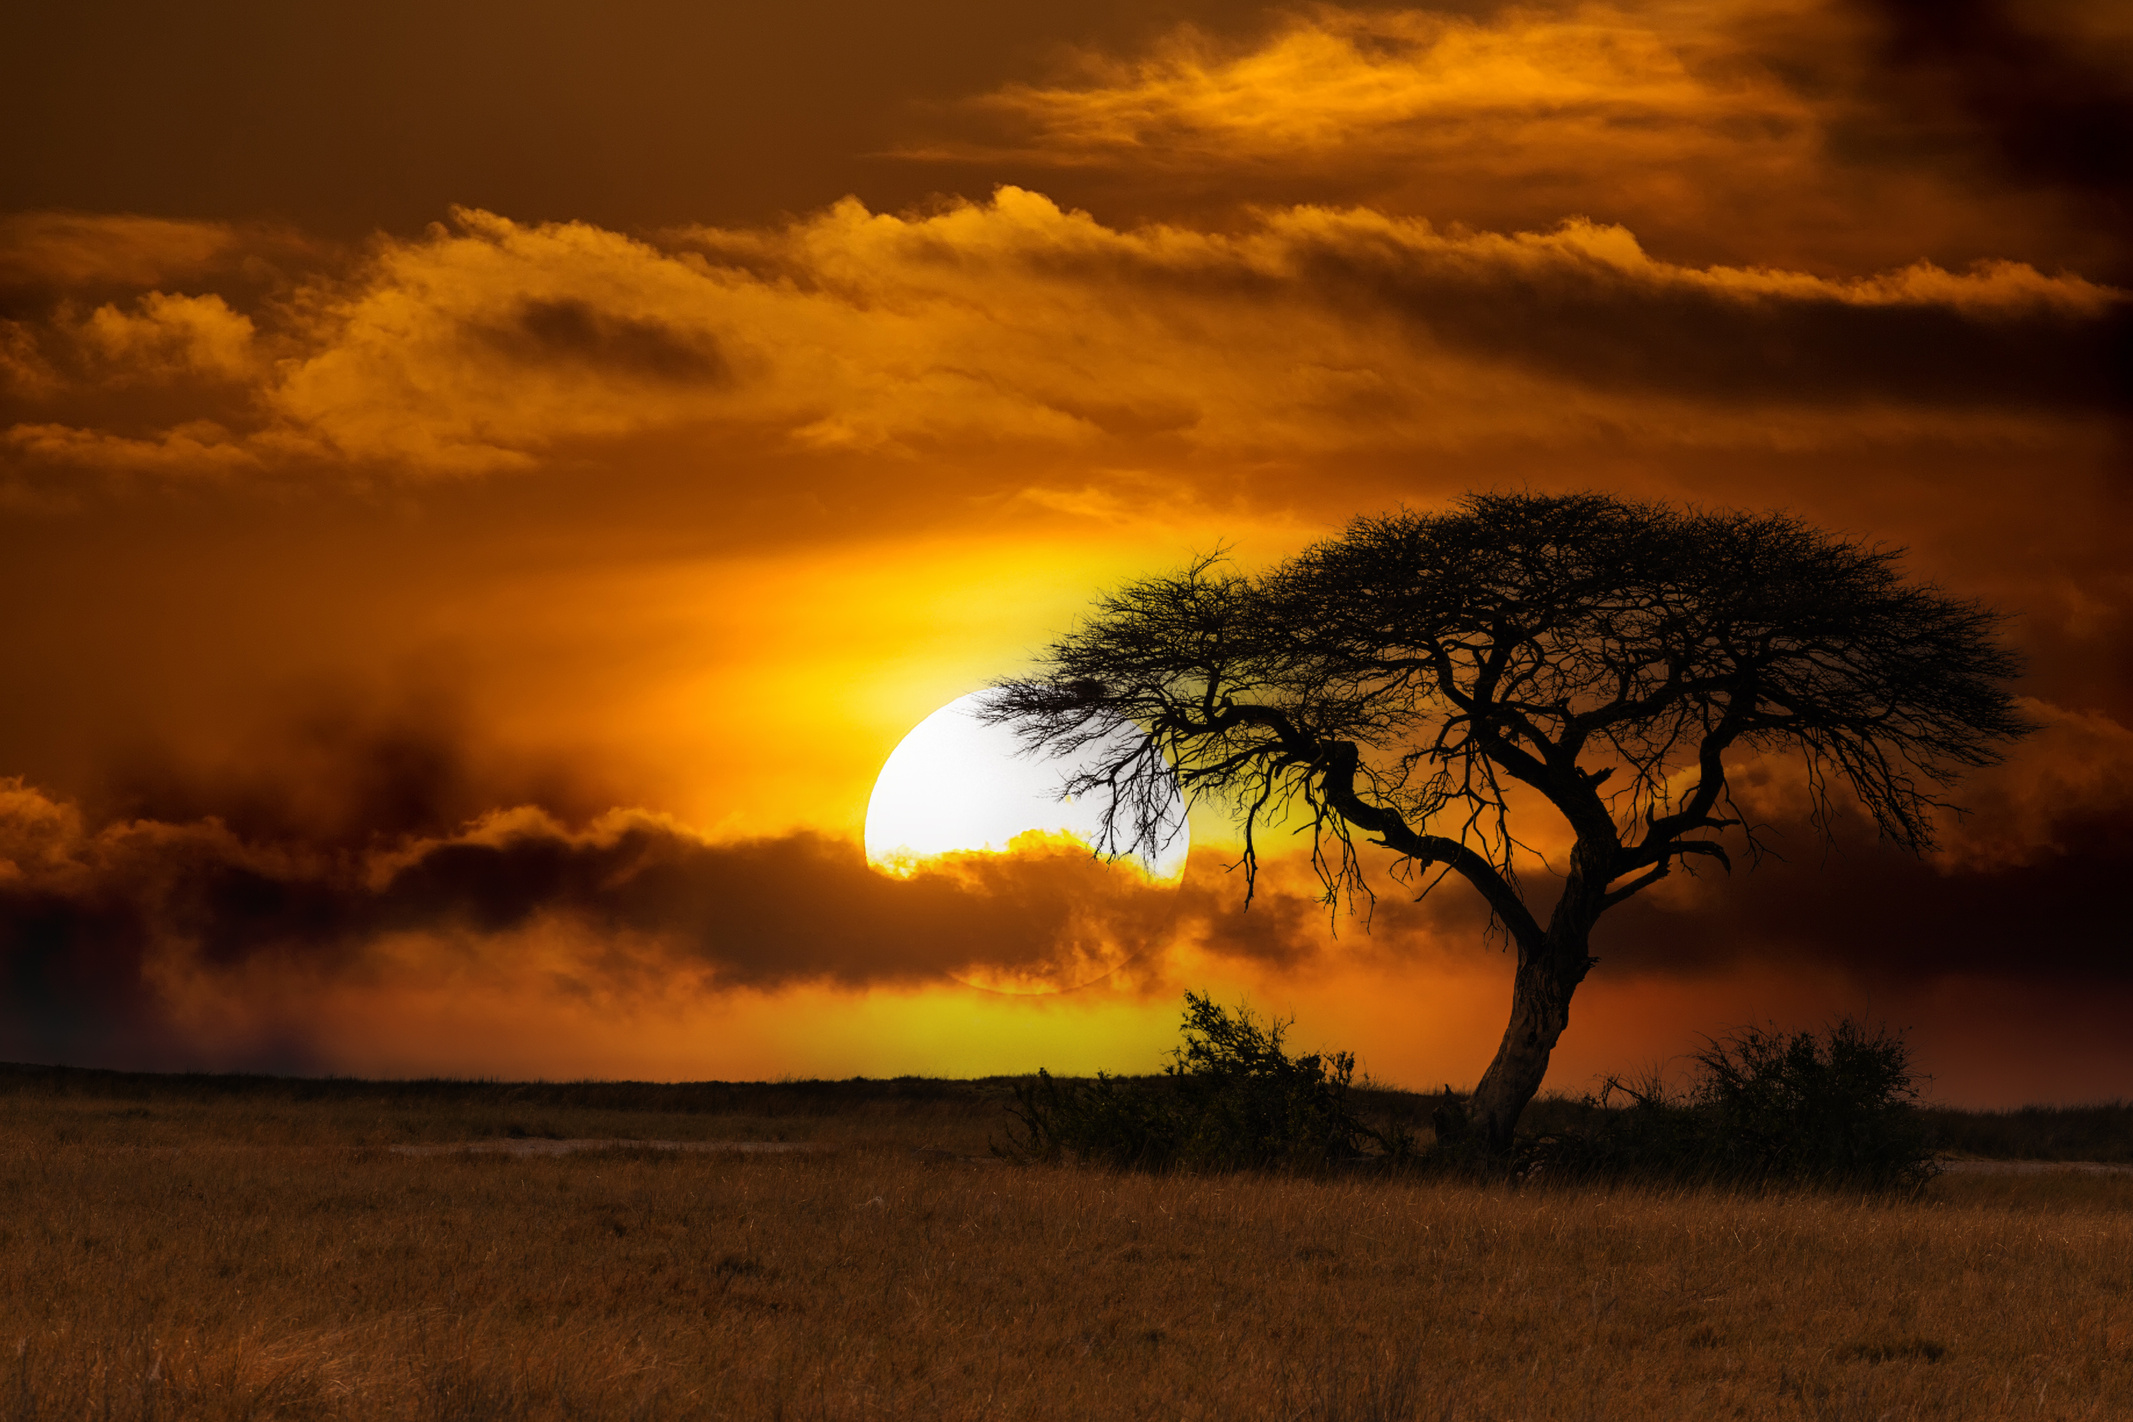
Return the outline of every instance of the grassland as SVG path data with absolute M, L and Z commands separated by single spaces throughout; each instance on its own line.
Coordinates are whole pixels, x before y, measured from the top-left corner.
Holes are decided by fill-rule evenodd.
M 2133 1176 L 1945 1176 L 1918 1199 L 1488 1187 L 1424 1180 L 1123 1177 L 984 1160 L 1002 1124 L 1000 1083 L 800 1083 L 748 1088 L 241 1081 L 0 1071 L 0 1418 L 1571 1418 L 2133 1418 Z M 758 1155 L 607 1149 L 553 1157 L 400 1153 L 394 1146 L 543 1138 L 796 1141 L 816 1150 Z M 1413 1114 L 1427 1103 L 1385 1096 L 1378 1109 Z

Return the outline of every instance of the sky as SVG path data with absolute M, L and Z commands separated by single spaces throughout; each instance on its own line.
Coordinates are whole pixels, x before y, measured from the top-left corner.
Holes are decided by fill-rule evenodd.
M 1638 5 L 1263 6 L 1224 0 L 699 6 L 677 0 L 27 3 L 1 19 L 0 340 L 0 1058 L 91 1066 L 676 1079 L 1154 1069 L 1191 987 L 1296 1018 L 1295 1043 L 1352 1048 L 1375 1079 L 1424 1088 L 1475 1081 L 1504 1029 L 1510 969 L 1470 894 L 1410 902 L 1388 878 L 1369 915 L 1329 915 L 1296 857 L 1275 858 L 1250 909 L 1208 814 L 1182 885 L 1154 884 L 1053 842 L 886 875 L 859 848 L 873 776 L 904 733 L 949 700 L 1026 669 L 1104 590 L 1215 550 L 1264 568 L 1365 514 L 1520 487 L 1763 510 L 1904 553 L 1906 574 L 2004 611 L 2034 736 L 1962 786 L 1931 854 L 1908 859 L 1841 814 L 1822 840 L 1794 766 L 1743 766 L 1742 785 L 1779 855 L 1653 892 L 1604 919 L 1549 1088 L 1666 1064 L 1743 1024 L 1818 1027 L 1848 1012 L 1905 1029 L 1937 1099 L 1982 1106 L 2133 1096 L 2133 558 L 2127 406 L 2133 249 L 2133 11 L 2101 0 L 1660 0 Z

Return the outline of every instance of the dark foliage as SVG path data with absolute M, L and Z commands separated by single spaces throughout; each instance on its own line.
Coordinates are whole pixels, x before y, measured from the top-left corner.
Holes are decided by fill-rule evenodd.
M 1507 786 L 1521 781 L 1547 796 L 1577 830 L 1607 828 L 1608 881 L 1660 872 L 1693 855 L 1721 859 L 1722 830 L 1752 841 L 1755 828 L 1723 815 L 1727 751 L 1797 751 L 1819 808 L 1840 785 L 1904 848 L 1931 847 L 1935 788 L 1998 758 L 2004 742 L 2029 730 L 2004 686 L 2020 663 L 1996 643 L 1997 613 L 1900 577 L 1897 551 L 1835 538 L 1784 514 L 1688 511 L 1586 494 L 1469 494 L 1448 512 L 1370 516 L 1258 577 L 1230 571 L 1213 557 L 1105 596 L 1085 624 L 1047 650 L 1039 676 L 999 683 L 986 713 L 1051 753 L 1116 747 L 1066 781 L 1067 793 L 1106 795 L 1108 848 L 1157 851 L 1176 833 L 1170 787 L 1233 811 L 1249 834 L 1300 810 L 1326 840 L 1328 885 L 1365 889 L 1349 835 L 1359 828 L 1413 859 L 1470 877 L 1513 927 L 1529 915 L 1515 891 Z
M 1611 1077 L 1598 1097 L 1580 1102 L 1571 1123 L 1530 1145 L 1528 1171 L 1540 1177 L 1661 1179 L 1752 1184 L 1814 1184 L 1877 1190 L 1915 1188 L 1934 1174 L 1933 1149 L 1906 1043 L 1900 1035 L 1844 1019 L 1824 1033 L 1745 1029 L 1697 1054 L 1697 1075 L 1685 1091 L 1672 1092 L 1656 1076 L 1631 1084 Z
M 1003 1154 L 1030 1161 L 1074 1160 L 1127 1169 L 1224 1171 L 1246 1169 L 1310 1171 L 1405 1156 L 1408 1138 L 1395 1127 L 1381 1132 L 1362 1121 L 1349 1098 L 1355 1059 L 1346 1051 L 1290 1057 L 1283 1048 L 1288 1021 L 1261 1021 L 1242 1006 L 1233 1014 L 1203 994 L 1187 992 L 1181 1045 L 1161 1078 L 1124 1079 L 1101 1074 L 1092 1082 L 1062 1082 L 1045 1072 L 1017 1087 L 1013 1113 L 1019 1123 Z
M 2133 1164 L 2133 1102 L 2115 1101 L 2079 1106 L 2029 1106 L 2007 1111 L 1965 1111 L 1942 1107 L 1923 1108 L 1921 1114 L 1935 1150 L 1956 1155 L 2015 1160 L 2075 1160 Z
M 935 1110 L 1001 1112 L 1046 1078 L 959 1080 L 915 1078 L 749 1082 L 509 1081 L 457 1079 L 372 1080 L 346 1077 L 295 1077 L 254 1074 L 158 1073 L 0 1063 L 0 1102 L 62 1098 L 127 1103 L 366 1103 L 385 1109 L 442 1106 L 528 1110 L 579 1109 L 653 1114 L 770 1117 L 892 1116 Z M 1920 1107 L 1917 1113 L 1934 1151 L 1992 1159 L 2133 1162 L 2133 1103 L 2112 1102 L 2082 1106 L 2030 1106 L 2006 1111 L 1971 1111 L 1943 1106 Z M 1448 1088 L 1427 1094 L 1356 1084 L 1343 1093 L 1349 1107 L 1389 1137 L 1459 1107 L 1461 1097 Z M 1589 1130 L 1602 1110 L 1624 1111 L 1635 1103 L 1620 1086 L 1610 1095 L 1626 1104 L 1603 1106 L 1594 1099 L 1547 1095 L 1536 1100 L 1525 1118 L 1531 1139 L 1558 1138 Z M 1123 1083 L 1144 1090 L 1172 1090 L 1171 1078 L 1160 1076 Z M 1052 1081 L 1053 1089 L 1076 1090 L 1088 1083 Z
M 0 1100 L 64 1098 L 145 1103 L 372 1104 L 382 1108 L 452 1107 L 590 1110 L 654 1114 L 819 1117 L 870 1113 L 889 1114 L 941 1106 L 979 1110 L 997 1107 L 1013 1090 L 1007 1079 L 958 1080 L 915 1077 L 760 1082 L 512 1081 L 454 1078 L 369 1079 L 337 1076 L 305 1077 L 247 1073 L 140 1072 L 0 1062 Z

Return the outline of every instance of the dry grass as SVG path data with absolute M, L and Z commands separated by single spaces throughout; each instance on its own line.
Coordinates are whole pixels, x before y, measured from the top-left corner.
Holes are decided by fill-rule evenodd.
M 1060 1418 L 2133 1418 L 2133 1177 L 1982 1177 L 1941 1180 L 1921 1202 L 1484 1188 L 1438 1183 L 1122 1177 L 915 1157 L 912 1145 L 966 1147 L 983 1135 L 970 1099 L 813 1121 L 827 1154 L 737 1157 L 621 1151 L 542 1159 L 399 1156 L 388 1144 L 505 1131 L 677 1138 L 682 1120 L 519 1113 L 523 1120 L 468 1119 L 466 1102 L 124 1101 L 18 1095 L 0 1099 L 0 1418 L 1031 1417 Z M 749 1122 L 698 1112 L 692 1137 L 749 1135 Z M 752 1118 L 755 1138 L 808 1125 L 772 1114 Z

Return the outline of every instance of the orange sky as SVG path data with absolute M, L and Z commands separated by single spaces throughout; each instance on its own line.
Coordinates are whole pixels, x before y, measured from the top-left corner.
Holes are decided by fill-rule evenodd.
M 1960 796 L 1974 811 L 1922 865 L 1841 834 L 1828 856 L 1798 827 L 1778 863 L 1608 919 L 1549 1084 L 1572 1091 L 1752 1019 L 1811 1025 L 1850 1010 L 1908 1025 L 1941 1096 L 1986 1104 L 2133 1094 L 2133 936 L 2116 907 L 2133 861 L 2133 594 L 2126 501 L 2133 20 L 2109 3 L 1332 6 L 798 3 L 746 18 L 658 0 L 558 4 L 34 6 L 0 20 L 0 120 L 29 140 L 0 153 L 0 870 L 0 1059 L 379 1072 L 727 1077 L 1151 1068 L 1187 986 L 1248 993 L 1398 1083 L 1471 1082 L 1501 1034 L 1509 969 L 1455 893 L 1332 926 L 1293 872 L 1246 914 L 1208 822 L 1184 890 L 1171 894 L 1051 852 L 951 865 L 899 882 L 865 869 L 855 844 L 874 770 L 906 729 L 948 699 L 1020 669 L 1103 588 L 1221 544 L 1258 566 L 1371 511 L 1489 488 L 1578 489 L 1764 509 L 1909 550 L 1911 571 L 2008 610 L 2039 734 Z M 991 994 L 966 982 L 1086 982 L 1064 998 Z M 1773 824 L 1798 811 L 1782 775 L 1752 788 Z

